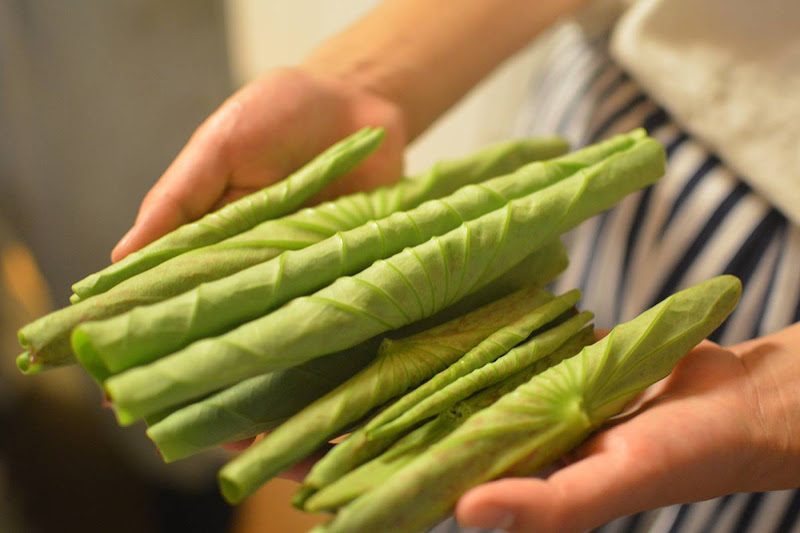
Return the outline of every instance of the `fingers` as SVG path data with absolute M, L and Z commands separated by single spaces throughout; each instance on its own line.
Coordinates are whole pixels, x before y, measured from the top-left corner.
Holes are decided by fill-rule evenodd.
M 501 527 L 513 533 L 526 531 L 565 532 L 589 530 L 617 518 L 645 510 L 683 502 L 697 501 L 742 490 L 748 461 L 735 421 L 725 420 L 726 407 L 708 417 L 702 413 L 714 407 L 690 402 L 679 409 L 664 404 L 648 410 L 630 421 L 600 434 L 578 450 L 580 459 L 545 479 L 506 479 L 478 486 L 463 496 L 456 509 L 456 515 L 461 525 L 488 528 Z
M 586 530 L 603 523 L 614 517 L 629 514 L 645 507 L 647 503 L 643 498 L 641 487 L 631 486 L 633 474 L 624 472 L 619 457 L 609 452 L 596 455 L 567 467 L 546 479 L 506 479 L 486 484 L 469 491 L 458 503 L 456 514 L 461 525 L 488 528 L 501 528 L 511 532 L 535 531 L 548 532 L 566 532 Z M 619 481 L 621 475 L 629 478 L 627 484 Z
M 135 223 L 112 251 L 112 260 L 117 261 L 139 248 L 187 222 L 195 220 L 207 212 L 220 199 L 227 187 L 229 172 L 225 152 L 230 133 L 237 121 L 239 107 L 234 100 L 222 106 L 192 137 L 186 146 L 146 196 L 139 210 Z
M 333 445 L 327 444 L 308 457 L 302 460 L 280 474 L 278 477 L 291 480 L 301 483 L 315 463 L 321 459 L 330 449 Z

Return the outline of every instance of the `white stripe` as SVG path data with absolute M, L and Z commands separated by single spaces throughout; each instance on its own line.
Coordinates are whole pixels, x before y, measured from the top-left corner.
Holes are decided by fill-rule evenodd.
M 564 244 L 569 251 L 570 265 L 557 281 L 556 285 L 558 293 L 567 291 L 576 287 L 580 287 L 584 269 L 595 261 L 591 256 L 592 246 L 595 240 L 602 215 L 598 215 L 585 221 L 577 228 L 563 237 Z M 670 135 L 677 136 L 677 131 L 674 126 L 658 128 L 654 133 L 656 138 L 663 136 L 668 139 Z M 583 295 L 582 302 L 587 309 L 594 309 L 588 304 L 590 295 Z M 612 319 L 596 313 L 600 320 L 608 321 Z M 622 236 L 622 243 L 627 242 Z
M 724 198 L 728 196 L 735 187 L 735 182 L 731 179 L 722 179 L 728 174 L 724 169 L 718 168 L 709 173 L 704 181 L 697 186 L 695 193 L 684 202 L 681 209 L 675 216 L 675 221 L 666 230 L 663 238 L 652 247 L 639 266 L 636 287 L 633 292 L 633 308 L 638 309 L 634 315 L 643 309 L 658 296 L 658 292 L 672 272 L 678 261 L 685 253 L 698 234 L 707 223 L 709 218 Z
M 554 86 L 562 84 L 559 77 L 570 65 L 572 61 L 566 60 L 565 54 L 573 54 L 581 50 L 579 28 L 573 24 L 566 24 L 556 31 L 552 38 L 548 40 L 549 45 L 547 50 L 543 52 L 546 58 L 541 74 L 533 88 L 531 101 L 534 105 L 530 106 L 528 117 L 534 133 L 553 133 L 553 129 L 545 129 L 546 123 L 544 119 L 549 110 Z M 540 104 L 547 101 L 547 105 Z
M 750 531 L 754 533 L 767 532 L 774 531 L 788 506 L 794 494 L 795 490 L 783 490 L 764 494 L 764 498 L 762 500 L 756 515 L 751 523 Z
M 589 124 L 594 110 L 600 95 L 608 89 L 611 85 L 622 73 L 621 69 L 614 64 L 610 64 L 608 68 L 595 81 L 577 106 L 570 120 L 566 125 L 562 134 L 572 143 L 577 146 L 581 146 L 584 140 L 587 131 L 589 131 Z
M 749 235 L 758 223 L 770 211 L 770 207 L 761 197 L 751 194 L 743 197 L 734 208 L 730 211 L 702 251 L 685 274 L 679 286 L 685 286 L 697 284 L 722 272 L 741 246 L 741 237 Z
M 732 177 L 726 177 L 724 170 L 717 168 L 711 171 L 684 203 L 682 208 L 674 217 L 682 219 L 679 224 L 672 224 L 659 243 L 658 236 L 678 196 L 707 155 L 696 143 L 687 140 L 676 151 L 666 170 L 666 174 L 653 190 L 649 215 L 646 219 L 633 255 L 631 271 L 637 275 L 631 277 L 631 284 L 621 315 L 621 320 L 630 320 L 642 311 L 653 300 L 671 272 L 670 266 L 674 266 L 718 205 L 736 187 Z
M 774 286 L 765 314 L 762 324 L 762 334 L 767 334 L 781 329 L 794 322 L 794 315 L 797 304 L 800 299 L 800 275 L 798 275 L 798 265 L 800 265 L 800 227 L 793 225 L 789 225 L 783 241 L 785 245 L 782 259 L 775 277 Z
M 721 499 L 718 498 L 692 504 L 684 521 L 682 527 L 683 532 L 688 533 L 700 533 L 707 523 L 714 510 Z
M 595 237 L 600 240 L 597 247 L 598 257 L 590 257 L 591 263 L 577 264 L 590 269 L 590 274 L 585 288 L 584 305 L 595 311 L 600 320 L 597 324 L 602 327 L 609 327 L 614 325 L 602 322 L 613 319 L 614 298 L 608 295 L 615 295 L 622 273 L 621 268 L 626 242 L 626 229 L 635 212 L 641 192 L 624 198 L 621 205 L 611 212 L 601 235 Z M 609 136 L 631 129 L 642 122 L 644 118 L 656 109 L 655 105 L 648 101 L 634 107 L 612 124 L 607 132 Z M 592 269 L 591 265 L 600 265 Z
M 631 100 L 640 94 L 640 89 L 635 83 L 630 80 L 626 80 L 622 85 L 604 100 L 598 103 L 593 110 L 588 127 L 584 131 L 584 136 L 581 143 L 587 143 L 593 140 L 589 138 L 599 126 L 606 122 L 611 116 L 625 106 Z
M 657 110 L 657 106 L 649 100 L 645 100 L 631 108 L 628 112 L 617 120 L 613 122 L 603 134 L 603 138 L 630 131 L 635 128 L 640 127 L 646 118 Z
M 652 131 L 648 132 L 649 135 L 666 146 L 676 141 L 681 132 L 675 124 L 670 121 L 669 117 L 667 117 L 667 121 L 656 129 Z M 688 140 L 688 139 L 683 142 L 681 146 L 685 146 Z M 670 164 L 672 164 L 675 155 L 670 160 Z M 676 151 L 682 149 L 676 147 Z
M 645 512 L 641 515 L 638 523 L 636 527 L 632 533 L 649 533 L 651 525 L 657 520 L 661 513 L 663 509 L 656 509 Z
M 584 44 L 580 55 L 574 61 L 563 61 L 558 64 L 564 66 L 563 73 L 559 73 L 560 79 L 556 82 L 559 86 L 559 90 L 551 90 L 551 96 L 540 117 L 542 124 L 551 132 L 557 131 L 560 120 L 567 110 L 567 106 L 584 87 L 588 77 L 592 74 L 591 65 L 597 63 L 597 53 Z
M 593 310 L 599 318 L 598 326 L 606 328 L 614 327 L 612 321 L 615 315 L 616 296 L 624 274 L 623 264 L 627 240 L 627 234 L 642 195 L 640 191 L 625 198 L 617 208 L 612 212 L 604 230 L 604 235 L 600 236 L 601 240 L 598 257 L 593 258 L 594 267 L 589 280 L 588 287 L 596 287 L 592 295 L 591 303 L 587 303 L 587 308 Z
M 630 300 L 621 315 L 623 320 L 633 318 L 652 302 L 680 260 L 710 217 L 725 197 L 729 195 L 737 185 L 725 168 L 717 167 L 709 173 L 693 194 L 683 204 L 682 215 L 676 212 L 674 221 L 667 229 L 661 239 L 656 241 L 658 232 L 666 221 L 666 216 L 674 203 L 675 198 L 664 207 L 664 219 L 652 226 L 648 235 L 650 246 L 642 243 L 641 254 L 632 272 L 638 273 L 632 287 Z
M 728 503 L 726 507 L 715 524 L 713 524 L 710 533 L 726 533 L 732 531 L 738 520 L 744 507 L 746 505 L 748 498 L 748 494 L 736 494 Z
M 777 260 L 781 242 L 773 238 L 744 289 L 742 296 L 735 312 L 732 316 L 720 340 L 721 345 L 728 345 L 750 339 L 755 324 L 760 321 L 760 307 L 769 288 L 769 284 L 774 265 Z M 747 234 L 742 236 L 746 238 Z
M 627 517 L 623 517 L 616 519 L 609 523 L 602 526 L 600 533 L 621 533 L 627 529 L 628 525 L 633 518 L 629 516 Z
M 564 241 L 569 253 L 569 266 L 556 282 L 556 289 L 558 293 L 564 292 L 571 289 L 579 287 L 583 270 L 590 261 L 590 256 L 597 229 L 602 215 L 598 215 L 583 222 L 575 230 L 564 236 Z
M 668 533 L 671 527 L 675 521 L 682 505 L 673 505 L 668 507 L 662 508 L 658 517 L 650 528 L 648 533 Z
M 617 261 L 621 266 L 627 235 L 620 237 L 620 228 L 610 229 L 609 222 L 613 224 L 614 217 L 624 217 L 616 222 L 617 226 L 624 224 L 626 217 L 631 219 L 636 209 L 636 198 L 629 197 L 624 200 L 622 205 L 627 207 L 629 214 L 613 212 L 602 235 L 596 235 L 602 214 L 582 223 L 576 231 L 572 232 L 569 237 L 572 242 L 566 242 L 570 257 L 570 267 L 561 277 L 557 285 L 559 293 L 580 286 L 583 272 L 602 259 L 591 257 L 592 246 L 596 238 L 603 240 L 597 247 L 609 261 Z M 606 279 L 597 270 L 591 271 L 591 278 L 600 277 L 586 284 L 582 302 L 587 308 L 596 309 L 598 317 L 610 317 L 614 315 L 601 313 L 599 307 L 613 304 L 613 299 L 606 298 L 609 289 L 604 284 L 613 282 L 615 292 L 621 273 L 621 268 L 609 271 L 608 278 L 614 278 L 613 273 L 616 273 L 616 280 Z M 609 131 L 609 135 L 631 129 L 656 108 L 650 102 L 637 105 L 613 124 Z M 604 327 L 610 324 L 597 324 Z

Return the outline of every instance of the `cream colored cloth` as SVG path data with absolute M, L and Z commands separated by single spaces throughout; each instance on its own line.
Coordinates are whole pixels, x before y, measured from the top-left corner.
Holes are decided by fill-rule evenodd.
M 800 224 L 800 0 L 640 0 L 627 10 L 614 29 L 611 47 L 613 56 L 632 77 L 687 130 L 704 142 L 755 189 L 767 198 L 794 222 Z

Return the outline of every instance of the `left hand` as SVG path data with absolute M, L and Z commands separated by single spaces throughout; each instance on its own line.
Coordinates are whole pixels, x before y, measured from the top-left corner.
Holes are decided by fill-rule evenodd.
M 663 506 L 703 500 L 735 492 L 755 492 L 800 487 L 800 323 L 778 333 L 725 349 L 706 340 L 681 361 L 655 398 L 646 401 L 639 412 L 618 422 L 591 438 L 572 455 L 573 462 L 544 479 L 520 478 L 499 480 L 476 487 L 462 497 L 455 512 L 460 525 L 504 529 L 511 532 L 566 532 L 587 530 L 626 515 Z

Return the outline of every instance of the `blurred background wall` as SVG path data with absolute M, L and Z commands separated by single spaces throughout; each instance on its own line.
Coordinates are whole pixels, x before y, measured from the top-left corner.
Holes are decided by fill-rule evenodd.
M 74 367 L 23 379 L 14 369 L 15 330 L 50 307 L 66 305 L 70 283 L 107 263 L 109 250 L 132 222 L 141 198 L 181 148 L 195 127 L 233 90 L 271 67 L 295 63 L 326 37 L 338 31 L 375 4 L 378 0 L 110 0 L 0 0 L 0 351 L 0 531 L 228 531 L 300 531 L 313 521 L 292 513 L 287 502 L 293 486 L 287 482 L 272 483 L 234 515 L 218 496 L 213 476 L 222 453 L 164 466 L 144 437 L 143 427 L 117 428 L 93 384 Z M 492 141 L 507 138 L 537 63 L 537 53 L 528 50 L 504 66 L 411 147 L 406 167 L 418 171 L 440 158 L 459 155 Z

